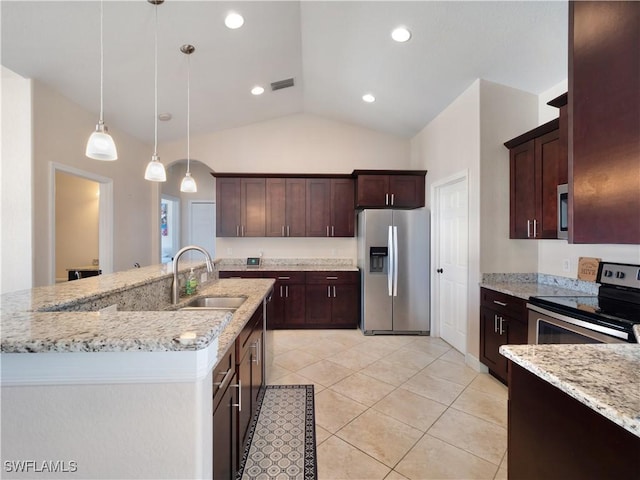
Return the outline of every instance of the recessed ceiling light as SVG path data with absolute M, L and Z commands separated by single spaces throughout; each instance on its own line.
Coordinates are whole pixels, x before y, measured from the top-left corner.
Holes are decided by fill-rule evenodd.
M 264 93 L 264 88 L 260 86 L 256 86 L 251 89 L 251 93 L 254 95 L 260 95 Z
M 375 98 L 372 94 L 366 94 L 362 96 L 362 99 L 364 102 L 371 103 L 375 102 L 376 99 Z
M 405 27 L 397 27 L 399 28 L 394 29 L 391 34 L 392 39 L 396 41 L 397 42 L 404 42 L 408 41 L 411 37 L 411 32 Z
M 168 121 L 172 119 L 172 114 L 168 112 L 166 112 L 158 114 L 158 119 L 161 121 Z
M 244 18 L 239 14 L 235 12 L 231 12 L 226 16 L 225 20 L 225 24 L 228 28 L 232 29 L 236 29 L 241 27 L 244 23 Z

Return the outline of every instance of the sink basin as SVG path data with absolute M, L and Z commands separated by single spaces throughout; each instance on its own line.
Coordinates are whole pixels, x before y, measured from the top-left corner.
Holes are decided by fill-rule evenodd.
M 197 309 L 199 310 L 203 309 L 216 310 L 235 310 L 241 306 L 247 298 L 243 297 L 200 297 L 188 302 L 185 307 L 181 308 L 180 310 L 193 310 Z

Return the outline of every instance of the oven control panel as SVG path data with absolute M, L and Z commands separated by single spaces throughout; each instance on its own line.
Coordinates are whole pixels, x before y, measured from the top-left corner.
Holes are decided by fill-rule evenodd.
M 602 285 L 609 285 L 640 289 L 640 265 L 625 264 L 608 262 L 601 262 L 599 266 L 598 273 L 596 281 Z

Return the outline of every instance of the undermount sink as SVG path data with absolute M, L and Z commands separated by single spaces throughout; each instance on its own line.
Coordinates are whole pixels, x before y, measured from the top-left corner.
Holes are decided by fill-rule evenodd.
M 200 297 L 188 302 L 185 307 L 180 308 L 180 310 L 200 310 L 204 309 L 215 310 L 235 310 L 241 306 L 247 298 L 243 297 Z

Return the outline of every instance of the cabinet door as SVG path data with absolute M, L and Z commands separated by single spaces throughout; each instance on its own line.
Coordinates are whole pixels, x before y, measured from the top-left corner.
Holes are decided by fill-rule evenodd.
M 358 175 L 357 180 L 357 195 L 356 204 L 358 208 L 366 208 L 370 207 L 374 208 L 387 206 L 389 189 L 389 175 L 368 175 Z
M 222 395 L 221 400 L 217 407 L 213 413 L 213 450 L 212 454 L 213 462 L 213 479 L 231 480 L 235 479 L 238 463 L 237 420 L 238 410 L 236 406 L 238 402 L 238 389 L 234 386 L 236 381 L 236 376 L 234 375 L 225 391 Z
M 306 317 L 306 288 L 304 284 L 287 284 L 285 287 L 285 293 L 284 320 L 286 328 L 300 328 L 305 325 Z
M 331 179 L 331 236 L 340 237 L 352 237 L 355 233 L 355 204 L 354 206 L 355 187 L 353 179 Z
M 285 309 L 286 299 L 284 295 L 284 285 L 280 282 L 276 280 L 271 301 L 268 306 L 267 313 L 267 329 L 273 329 L 282 328 L 285 324 Z
M 510 150 L 510 238 L 515 239 L 533 238 L 533 221 L 536 215 L 535 200 L 536 196 L 535 189 L 535 140 L 531 140 Z
M 248 350 L 241 360 L 237 369 L 238 373 L 239 395 L 239 401 L 238 426 L 240 451 L 244 451 L 244 447 L 249 425 L 252 418 L 251 406 L 252 392 L 251 378 L 252 368 L 252 359 L 251 352 Z
M 271 237 L 277 237 L 286 236 L 286 227 L 287 223 L 286 216 L 286 182 L 284 178 L 266 178 L 266 236 Z
M 389 175 L 389 192 L 391 196 L 389 203 L 391 207 L 406 208 L 417 208 L 425 205 L 425 179 L 423 176 L 409 175 Z
M 481 307 L 480 312 L 480 360 L 497 376 L 505 382 L 507 381 L 507 362 L 506 358 L 499 354 L 499 347 L 507 343 L 507 336 L 505 327 L 501 335 L 499 328 L 499 319 L 500 315 L 496 312 L 485 307 Z
M 306 234 L 306 180 L 301 178 L 299 179 L 292 178 L 286 180 L 286 236 L 293 237 L 304 237 Z
M 241 182 L 241 188 L 242 208 L 241 215 L 242 219 L 240 236 L 251 237 L 264 237 L 266 230 L 266 186 L 264 178 L 243 178 Z
M 612 2 L 605 1 L 593 2 L 571 1 L 569 7 L 569 143 L 572 147 L 572 154 L 569 159 L 572 178 L 569 188 L 569 242 L 603 244 L 640 244 L 640 106 L 640 56 L 637 49 L 640 44 L 640 1 Z
M 239 236 L 239 232 L 241 221 L 241 182 L 240 178 L 222 178 L 218 177 L 216 180 L 216 198 L 217 202 L 216 225 L 216 235 L 220 237 L 234 237 Z
M 562 156 L 560 141 L 559 130 L 555 130 L 535 139 L 535 150 L 536 200 L 536 238 L 557 238 L 557 187 L 562 181 L 566 171 L 566 160 Z
M 332 306 L 332 287 L 327 284 L 308 284 L 306 287 L 306 326 L 326 326 L 331 324 Z
M 334 296 L 332 300 L 331 324 L 337 327 L 344 327 L 357 328 L 359 317 L 359 299 L 360 293 L 358 284 L 332 285 Z
M 311 237 L 326 237 L 330 235 L 331 213 L 331 183 L 330 179 L 321 178 L 319 179 L 306 179 L 306 236 Z

